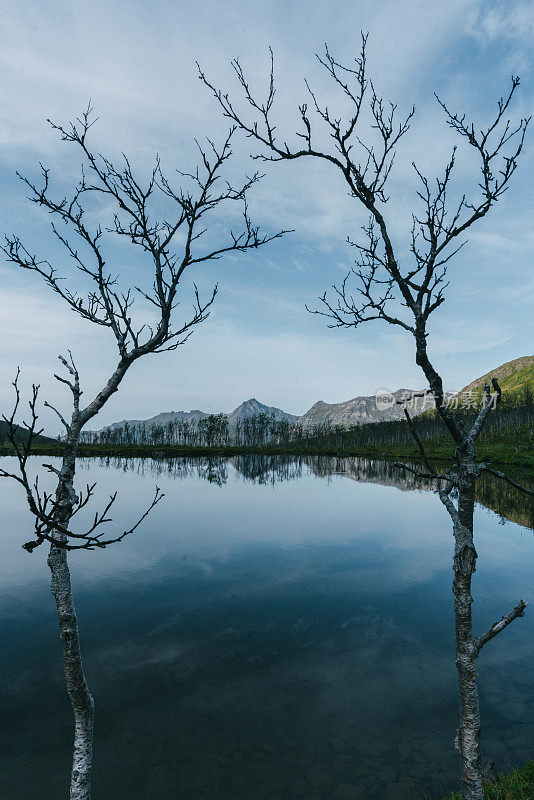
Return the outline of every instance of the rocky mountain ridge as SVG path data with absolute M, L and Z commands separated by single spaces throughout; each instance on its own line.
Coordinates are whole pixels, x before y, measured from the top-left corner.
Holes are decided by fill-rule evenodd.
M 392 393 L 382 390 L 371 396 L 358 396 L 344 402 L 329 404 L 323 401 L 318 401 L 304 415 L 299 418 L 299 424 L 306 428 L 327 422 L 333 425 L 340 425 L 344 427 L 350 427 L 359 424 L 401 419 L 404 415 L 403 408 L 397 401 L 415 394 L 423 393 L 412 389 L 401 388 Z M 420 413 L 433 405 L 425 405 L 424 398 L 415 397 L 413 403 L 412 413 L 416 414 Z
M 236 422 L 264 413 L 277 419 L 299 424 L 306 428 L 325 423 L 347 427 L 369 423 L 402 419 L 404 414 L 404 405 L 396 401 L 412 395 L 421 395 L 424 391 L 402 388 L 394 392 L 382 390 L 371 396 L 360 396 L 338 403 L 327 403 L 321 400 L 316 402 L 307 412 L 300 417 L 278 408 L 264 405 L 254 397 L 242 403 L 230 413 L 226 414 L 231 428 L 235 427 Z M 497 377 L 504 392 L 513 393 L 529 384 L 534 391 L 534 356 L 522 356 L 499 366 L 490 372 L 467 385 L 457 395 L 463 395 L 482 390 L 483 385 L 493 377 Z M 176 411 L 164 412 L 145 420 L 123 420 L 106 427 L 101 430 L 124 428 L 127 423 L 130 428 L 142 426 L 166 426 L 169 422 L 196 421 L 208 417 L 208 413 L 197 409 L 189 411 Z M 410 413 L 414 416 L 434 407 L 432 396 L 413 397 L 409 407 Z M 446 391 L 446 397 L 452 397 L 454 393 Z

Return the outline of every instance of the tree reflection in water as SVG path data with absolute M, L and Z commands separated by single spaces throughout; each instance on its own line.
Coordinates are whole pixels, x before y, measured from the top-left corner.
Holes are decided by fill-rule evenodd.
M 121 469 L 125 472 L 132 471 L 139 475 L 156 477 L 162 475 L 177 478 L 197 477 L 222 487 L 228 480 L 229 465 L 246 481 L 262 485 L 272 484 L 301 479 L 304 467 L 317 476 L 328 480 L 332 475 L 341 475 L 356 481 L 394 487 L 404 491 L 421 490 L 425 491 L 436 490 L 438 482 L 426 480 L 395 467 L 388 461 L 354 457 L 269 455 L 247 454 L 229 458 L 220 456 L 205 458 L 193 457 L 155 458 L 136 458 L 108 457 L 97 459 L 80 459 L 84 463 L 96 462 L 101 466 Z M 512 487 L 484 472 L 478 479 L 476 493 L 477 502 L 500 516 L 504 521 L 508 520 L 527 528 L 534 529 L 534 500 L 527 497 Z M 520 471 L 507 470 L 511 477 L 532 488 L 534 484 L 533 476 Z M 407 464 L 415 468 L 416 464 Z

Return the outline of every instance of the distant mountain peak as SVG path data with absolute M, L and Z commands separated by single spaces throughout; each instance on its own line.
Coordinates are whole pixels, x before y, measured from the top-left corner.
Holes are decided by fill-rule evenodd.
M 242 402 L 234 411 L 243 408 L 250 408 L 255 407 L 262 408 L 266 408 L 268 407 L 261 403 L 255 398 L 251 398 L 247 400 Z
M 235 424 L 238 420 L 242 420 L 260 413 L 264 413 L 269 416 L 273 416 L 277 420 L 285 420 L 291 422 L 297 422 L 298 416 L 290 414 L 276 407 L 271 407 L 263 404 L 254 397 L 242 403 L 227 416 L 230 425 Z

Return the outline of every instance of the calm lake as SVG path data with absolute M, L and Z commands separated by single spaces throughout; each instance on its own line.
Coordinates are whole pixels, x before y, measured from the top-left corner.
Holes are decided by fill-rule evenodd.
M 96 702 L 94 800 L 400 800 L 445 792 L 455 786 L 458 761 L 453 745 L 458 718 L 451 583 L 453 542 L 448 516 L 436 495 L 383 464 L 349 459 L 296 459 L 248 457 L 225 460 L 83 460 L 79 462 L 78 485 L 97 482 L 97 500 L 118 489 L 115 528 L 128 528 L 149 503 L 157 482 L 167 496 L 133 535 L 106 551 L 73 553 L 70 559 L 87 674 Z M 1 524 L 0 797 L 4 800 L 59 800 L 68 796 L 72 719 L 63 677 L 54 602 L 49 592 L 45 547 L 28 554 L 19 546 L 30 538 L 33 524 L 15 483 L 0 481 Z M 485 648 L 479 660 L 484 755 L 502 769 L 534 757 L 534 541 L 532 508 L 513 492 L 487 481 L 480 489 L 476 518 L 478 569 L 474 579 L 474 623 L 480 634 L 523 598 L 531 603 L 525 615 Z

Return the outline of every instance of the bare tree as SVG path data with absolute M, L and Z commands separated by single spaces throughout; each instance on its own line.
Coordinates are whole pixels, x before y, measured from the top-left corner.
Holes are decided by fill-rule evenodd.
M 362 50 L 351 67 L 338 63 L 328 50 L 317 58 L 350 110 L 347 114 L 331 112 L 306 81 L 310 102 L 298 106 L 302 125 L 294 145 L 279 136 L 273 117 L 275 90 L 272 55 L 266 99 L 256 97 L 238 60 L 232 62 L 248 110 L 242 111 L 229 96 L 211 83 L 199 67 L 200 78 L 213 93 L 226 118 L 263 147 L 256 158 L 273 162 L 312 158 L 328 163 L 342 175 L 351 197 L 369 213 L 369 221 L 363 228 L 364 240 L 357 242 L 348 241 L 357 251 L 356 265 L 330 299 L 325 291 L 317 313 L 328 317 L 330 327 L 355 327 L 377 319 L 405 330 L 414 337 L 416 363 L 421 366 L 436 403 L 437 411 L 456 447 L 456 468 L 445 473 L 438 495 L 451 517 L 455 541 L 453 590 L 456 627 L 456 659 L 460 692 L 461 718 L 456 743 L 461 754 L 463 795 L 466 800 L 482 800 L 482 778 L 480 748 L 480 722 L 476 660 L 483 646 L 524 612 L 525 604 L 522 600 L 484 635 L 473 637 L 471 615 L 471 582 L 477 558 L 473 537 L 475 479 L 484 471 L 511 483 L 509 478 L 476 458 L 476 441 L 501 393 L 497 381 L 493 379 L 493 391 L 486 385 L 482 407 L 474 424 L 468 429 L 446 404 L 442 378 L 431 360 L 427 345 L 429 318 L 445 301 L 447 264 L 463 245 L 462 235 L 485 216 L 506 191 L 518 164 L 529 119 L 511 123 L 507 114 L 520 80 L 513 76 L 508 94 L 498 101 L 495 115 L 489 125 L 480 129 L 463 114 L 455 114 L 437 97 L 448 125 L 467 143 L 480 167 L 479 181 L 450 203 L 448 195 L 456 165 L 456 146 L 441 174 L 431 182 L 414 163 L 419 182 L 418 209 L 412 218 L 409 259 L 399 258 L 383 208 L 387 202 L 386 186 L 393 164 L 397 142 L 408 132 L 415 109 L 400 117 L 396 105 L 383 101 L 366 75 L 366 36 L 362 34 Z M 427 477 L 436 478 L 436 471 L 429 463 L 419 442 Z M 330 144 L 323 149 L 315 143 L 326 131 Z
M 52 406 L 65 430 L 61 467 L 44 465 L 57 479 L 54 493 L 43 491 L 39 482 L 28 475 L 28 461 L 35 438 L 40 432 L 37 421 L 38 386 L 33 386 L 29 418 L 20 429 L 15 419 L 21 402 L 17 375 L 14 384 L 16 398 L 12 415 L 4 416 L 18 461 L 18 471 L 0 470 L 0 475 L 14 479 L 22 486 L 35 521 L 34 537 L 22 546 L 30 553 L 45 542 L 49 544 L 48 564 L 51 571 L 51 590 L 56 600 L 67 687 L 74 713 L 75 731 L 70 793 L 71 800 L 88 800 L 91 795 L 91 782 L 94 703 L 85 678 L 67 556 L 68 550 L 103 548 L 133 532 L 163 496 L 159 488 L 145 514 L 128 531 L 108 534 L 107 522 L 117 494 L 112 494 L 104 508 L 95 513 L 93 523 L 85 530 L 77 530 L 72 518 L 92 500 L 94 485 L 77 494 L 74 485 L 77 450 L 83 428 L 93 419 L 117 390 L 131 365 L 146 355 L 175 350 L 187 340 L 194 327 L 206 320 L 217 293 L 217 284 L 207 298 L 202 300 L 195 285 L 192 316 L 175 325 L 173 311 L 178 304 L 180 283 L 186 270 L 225 255 L 259 248 L 282 234 L 265 235 L 251 222 L 247 208 L 247 192 L 262 177 L 256 172 L 237 188 L 222 179 L 221 172 L 232 155 L 231 142 L 234 126 L 220 148 L 208 139 L 206 149 L 199 145 L 200 165 L 191 173 L 178 173 L 181 185 L 176 189 L 162 171 L 158 157 L 145 184 L 136 178 L 127 157 L 119 168 L 107 157 L 93 152 L 88 143 L 88 133 L 94 122 L 91 108 L 67 127 L 50 123 L 66 143 L 74 145 L 83 158 L 81 176 L 71 196 L 54 199 L 51 191 L 49 170 L 41 165 L 42 181 L 39 185 L 20 175 L 29 192 L 29 199 L 52 215 L 51 231 L 78 271 L 90 282 L 90 291 L 84 296 L 68 283 L 51 263 L 33 254 L 17 236 L 6 236 L 3 249 L 9 261 L 40 276 L 51 290 L 79 316 L 93 324 L 109 329 L 118 349 L 118 362 L 107 382 L 93 399 L 84 406 L 78 370 L 71 354 L 59 357 L 66 375 L 54 375 L 71 393 L 72 407 L 69 419 Z M 140 250 L 147 262 L 149 284 L 120 289 L 118 276 L 108 268 L 104 251 L 106 232 L 125 239 Z M 242 226 L 239 232 L 227 231 L 223 240 L 216 243 L 212 214 L 228 201 L 243 204 Z M 83 201 L 96 197 L 115 207 L 111 228 L 92 227 Z M 152 310 L 144 325 L 134 323 L 132 308 L 136 294 L 142 296 Z M 166 206 L 169 217 L 157 217 L 157 209 Z

